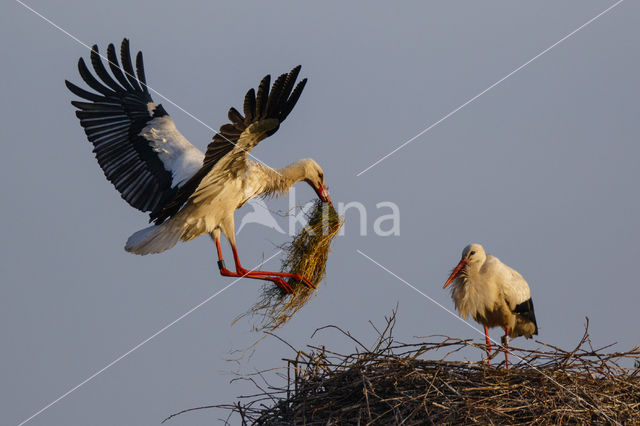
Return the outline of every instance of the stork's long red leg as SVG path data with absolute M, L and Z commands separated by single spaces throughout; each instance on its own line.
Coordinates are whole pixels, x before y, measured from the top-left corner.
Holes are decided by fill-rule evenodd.
M 490 342 L 488 327 L 486 326 L 484 326 L 485 335 L 486 339 L 486 344 L 488 357 L 487 358 L 487 364 L 490 366 L 491 345 L 491 340 Z
M 509 369 L 508 355 L 509 335 L 508 327 L 505 327 L 505 332 L 504 343 L 505 347 L 504 349 L 505 359 L 505 363 L 506 369 Z
M 253 270 L 249 271 L 242 267 L 236 247 L 233 244 L 231 245 L 235 263 L 236 271 L 244 276 L 251 277 L 256 277 L 254 276 L 262 277 L 267 276 L 267 277 L 290 278 L 300 281 L 306 285 L 310 288 L 315 289 L 315 286 L 305 277 L 299 274 L 294 273 L 276 272 L 257 270 Z M 283 281 L 281 278 L 279 281 Z M 287 283 L 287 287 L 290 288 Z
M 241 267 L 238 259 L 236 250 L 234 248 L 234 257 L 236 261 L 236 267 L 240 266 L 241 268 L 235 272 L 228 270 L 225 265 L 219 239 L 215 237 L 215 241 L 218 257 L 218 265 L 221 275 L 231 277 L 243 277 L 251 279 L 270 281 L 286 291 L 288 293 L 293 293 L 292 289 L 287 282 L 277 277 L 270 277 L 257 274 L 254 275 L 250 273 L 257 271 L 249 271 Z

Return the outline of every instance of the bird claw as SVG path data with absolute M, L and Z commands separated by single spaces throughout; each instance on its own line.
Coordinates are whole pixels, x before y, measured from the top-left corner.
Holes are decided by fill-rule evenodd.
M 315 285 L 302 275 L 297 273 L 275 272 L 256 270 L 248 270 L 244 268 L 238 263 L 236 263 L 236 273 L 232 272 L 225 267 L 223 260 L 219 260 L 218 265 L 221 275 L 226 276 L 244 277 L 263 280 L 270 281 L 289 294 L 294 292 L 290 283 L 284 280 L 285 279 L 294 280 L 302 283 L 310 289 L 316 289 Z
M 293 290 L 289 284 L 285 281 L 279 278 L 271 278 L 273 279 L 268 279 L 271 281 L 283 290 L 288 294 L 292 294 Z
M 283 280 L 285 279 L 294 280 L 302 283 L 313 290 L 317 287 L 301 274 L 296 273 L 274 272 L 256 270 L 248 271 L 243 269 L 237 269 L 238 275 L 250 277 L 260 277 L 273 282 L 283 289 L 287 290 L 288 293 L 293 293 L 291 285 Z
M 293 273 L 291 278 L 301 282 L 311 289 L 315 289 L 317 287 L 311 283 L 307 278 L 299 274 L 295 273 L 294 275 Z

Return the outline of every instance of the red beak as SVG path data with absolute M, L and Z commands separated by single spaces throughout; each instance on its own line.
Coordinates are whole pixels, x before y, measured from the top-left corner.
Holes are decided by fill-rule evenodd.
M 322 185 L 318 188 L 314 188 L 318 196 L 323 202 L 327 202 L 331 203 L 331 199 L 330 198 L 329 193 L 325 185 Z
M 462 258 L 454 269 L 446 282 L 443 287 L 443 289 L 444 289 L 455 280 L 455 279 L 466 265 L 468 263 L 468 259 Z

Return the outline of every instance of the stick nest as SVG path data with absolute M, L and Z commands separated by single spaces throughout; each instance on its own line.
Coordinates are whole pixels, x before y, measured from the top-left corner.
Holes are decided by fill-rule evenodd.
M 294 293 L 288 293 L 277 285 L 271 283 L 264 285 L 258 302 L 239 318 L 249 315 L 259 317 L 258 321 L 254 326 L 254 331 L 272 331 L 285 324 L 317 293 L 317 288 L 319 284 L 325 276 L 331 241 L 335 238 L 343 224 L 343 220 L 338 214 L 332 204 L 317 201 L 308 215 L 308 223 L 293 239 L 289 244 L 281 247 L 285 254 L 281 267 L 282 272 L 296 273 L 307 278 L 316 288 L 312 289 L 300 281 L 293 279 L 287 281 Z
M 366 347 L 348 333 L 334 326 L 328 326 L 353 339 L 357 346 L 356 353 L 345 355 L 329 351 L 323 347 L 310 346 L 311 352 L 298 351 L 295 359 L 287 359 L 286 374 L 280 373 L 286 384 L 279 387 L 258 385 L 258 380 L 248 377 L 261 391 L 255 395 L 243 397 L 235 404 L 193 408 L 186 411 L 215 407 L 229 410 L 228 425 L 232 415 L 239 416 L 243 424 L 260 425 L 376 425 L 471 424 L 566 424 L 640 424 L 640 345 L 627 352 L 604 353 L 605 348 L 593 349 L 588 336 L 588 318 L 584 335 L 576 347 L 568 351 L 540 342 L 543 348 L 535 350 L 511 348 L 510 361 L 517 361 L 508 371 L 500 364 L 489 367 L 485 361 L 470 362 L 446 361 L 451 354 L 470 352 L 471 359 L 479 359 L 486 349 L 485 345 L 440 336 L 441 341 L 404 344 L 396 342 L 392 336 L 395 312 L 372 347 Z M 425 359 L 443 352 L 447 353 L 438 360 Z M 501 352 L 496 360 L 505 358 Z

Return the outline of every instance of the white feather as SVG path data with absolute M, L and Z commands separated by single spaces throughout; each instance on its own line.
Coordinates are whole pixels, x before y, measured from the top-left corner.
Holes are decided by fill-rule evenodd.
M 183 230 L 181 226 L 176 226 L 175 222 L 169 221 L 159 225 L 153 225 L 136 232 L 129 237 L 125 246 L 126 251 L 140 255 L 156 253 L 160 253 L 169 249 L 176 245 L 182 235 Z
M 196 148 L 178 131 L 171 117 L 167 116 L 157 117 L 148 122 L 147 126 L 142 129 L 139 135 L 148 140 L 151 147 L 157 154 L 159 159 L 163 162 L 165 169 L 171 171 L 172 175 L 172 186 L 181 186 L 202 167 L 204 159 L 204 155 L 200 150 Z

